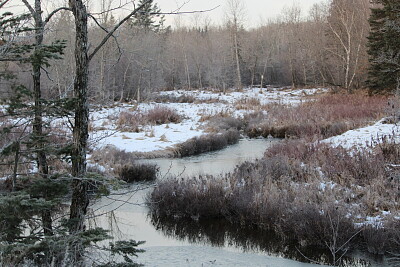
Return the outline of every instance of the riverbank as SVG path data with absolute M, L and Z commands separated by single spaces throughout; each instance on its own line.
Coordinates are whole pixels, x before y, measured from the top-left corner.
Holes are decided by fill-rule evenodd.
M 163 151 L 173 150 L 175 146 L 195 137 L 210 133 L 216 133 L 233 128 L 240 129 L 244 127 L 242 119 L 247 115 L 268 110 L 268 105 L 276 105 L 293 106 L 313 99 L 328 92 L 328 89 L 308 89 L 290 90 L 281 88 L 245 89 L 241 92 L 229 91 L 225 93 L 199 90 L 193 91 L 171 91 L 161 92 L 145 103 L 132 103 L 128 104 L 118 103 L 108 107 L 94 108 L 91 114 L 91 125 L 90 130 L 91 149 L 95 150 L 111 146 L 123 151 L 150 156 L 150 153 L 163 155 Z M 174 114 L 174 119 L 165 118 L 166 111 Z M 150 112 L 153 119 L 148 119 Z
M 290 125 L 280 127 L 284 133 L 278 137 L 302 137 L 296 140 L 288 140 L 267 150 L 263 158 L 254 162 L 247 162 L 237 167 L 233 172 L 222 177 L 209 175 L 184 179 L 161 181 L 149 198 L 152 215 L 158 218 L 175 218 L 197 220 L 222 219 L 239 226 L 255 226 L 261 230 L 271 230 L 284 239 L 297 244 L 300 248 L 313 247 L 323 248 L 330 253 L 330 258 L 324 263 L 337 264 L 348 251 L 361 248 L 371 254 L 391 256 L 397 254 L 400 249 L 399 227 L 400 223 L 399 196 L 399 172 L 396 167 L 400 160 L 398 146 L 398 129 L 394 121 L 383 120 L 358 129 L 354 129 L 365 124 L 374 117 L 384 116 L 384 112 L 376 112 L 386 99 L 356 98 L 352 99 L 353 104 L 351 108 L 338 97 L 322 97 L 322 101 L 316 100 L 311 104 L 302 104 L 288 107 L 278 116 L 270 117 L 270 120 L 260 119 L 256 125 L 266 125 L 268 129 L 277 129 L 277 125 Z M 276 136 L 261 126 L 252 128 L 266 133 L 262 136 Z M 372 116 L 365 116 L 366 108 L 372 111 Z M 326 128 L 314 127 L 316 125 L 330 125 Z M 319 106 L 321 112 L 317 110 L 312 107 Z M 378 107 L 374 110 L 373 103 Z M 269 115 L 275 114 L 269 110 Z M 356 117 L 361 120 L 351 120 Z

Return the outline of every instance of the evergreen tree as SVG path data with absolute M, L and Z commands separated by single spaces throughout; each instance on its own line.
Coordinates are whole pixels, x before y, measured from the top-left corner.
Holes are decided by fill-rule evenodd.
M 144 4 L 143 8 L 136 14 L 132 17 L 130 23 L 132 27 L 142 30 L 159 32 L 164 29 L 165 16 L 160 14 L 161 10 L 156 3 L 152 0 L 151 1 L 145 0 L 140 0 L 138 4 L 140 6 Z
M 373 8 L 370 19 L 371 31 L 369 38 L 369 51 L 371 67 L 370 66 L 369 79 L 370 87 L 375 90 L 391 90 L 400 89 L 400 1 L 396 0 L 375 0 L 375 4 L 379 4 L 379 8 Z
M 4 190 L 0 191 L 0 261 L 2 266 L 85 266 L 85 261 L 83 257 L 86 249 L 94 244 L 111 238 L 106 230 L 98 228 L 75 231 L 71 230 L 84 224 L 86 210 L 82 217 L 74 216 L 73 204 L 82 199 L 87 202 L 79 203 L 86 209 L 89 197 L 89 188 L 94 188 L 101 194 L 107 193 L 102 177 L 86 172 L 85 158 L 83 164 L 77 159 L 71 139 L 67 137 L 62 141 L 57 139 L 56 144 L 49 142 L 52 138 L 57 138 L 57 133 L 52 133 L 52 119 L 71 119 L 74 113 L 80 115 L 76 108 L 77 98 L 57 100 L 43 99 L 41 95 L 40 72 L 42 68 L 50 66 L 50 61 L 62 57 L 65 42 L 57 41 L 48 45 L 43 44 L 44 28 L 41 7 L 41 0 L 35 0 L 35 6 L 31 7 L 28 2 L 23 0 L 30 11 L 31 15 L 15 16 L 8 12 L 0 16 L 0 33 L 4 40 L 0 50 L 0 61 L 22 65 L 27 63 L 31 65 L 34 84 L 33 93 L 20 83 L 13 73 L 3 73 L 0 78 L 11 83 L 12 97 L 1 96 L 4 107 L 0 112 L 0 177 L 10 177 L 8 184 L 11 192 Z M 122 256 L 125 263 L 110 261 L 105 266 L 140 266 L 132 261 L 131 257 L 142 251 L 135 247 L 143 243 L 130 240 L 112 243 L 103 249 L 114 255 Z M 71 220 L 66 219 L 66 210 L 60 207 L 68 193 L 71 185 L 77 185 L 72 187 Z M 79 171 L 83 170 L 84 176 L 79 176 L 80 172 L 65 174 L 71 161 L 74 168 L 77 164 Z M 36 26 L 30 29 L 23 26 L 33 18 Z M 55 212 L 60 219 L 53 222 L 52 218 Z M 77 195 L 82 187 L 84 191 L 82 198 Z M 77 8 L 84 12 L 82 0 Z M 29 39 L 32 35 L 36 41 L 29 43 Z M 14 42 L 21 36 L 24 42 Z M 81 68 L 87 70 L 87 64 L 82 64 Z M 40 154 L 44 155 L 44 160 L 40 163 Z M 83 44 L 87 48 L 87 39 Z M 84 75 L 80 75 L 83 79 L 88 78 Z M 84 139 L 86 148 L 87 135 Z M 74 134 L 77 128 L 75 123 Z M 65 165 L 64 169 L 59 167 Z

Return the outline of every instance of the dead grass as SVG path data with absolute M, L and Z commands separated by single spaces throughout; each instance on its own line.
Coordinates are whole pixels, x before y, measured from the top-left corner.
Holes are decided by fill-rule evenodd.
M 274 146 L 267 151 L 264 158 L 253 162 L 246 162 L 237 167 L 233 172 L 223 177 L 203 176 L 193 178 L 162 181 L 148 198 L 152 212 L 158 216 L 194 218 L 221 218 L 236 224 L 251 226 L 255 225 L 261 229 L 273 230 L 283 238 L 295 241 L 300 246 L 309 245 L 323 247 L 331 253 L 333 259 L 357 243 L 368 244 L 370 252 L 375 253 L 392 250 L 396 242 L 386 242 L 385 233 L 377 233 L 369 229 L 370 232 L 356 226 L 356 223 L 364 222 L 367 217 L 381 215 L 381 210 L 399 215 L 398 204 L 400 200 L 400 180 L 391 177 L 400 177 L 400 171 L 389 170 L 386 166 L 393 161 L 400 162 L 398 151 L 393 149 L 382 151 L 378 146 L 373 153 L 368 149 L 357 152 L 350 152 L 340 148 L 333 148 L 324 144 L 309 145 L 299 140 L 288 140 L 280 144 Z M 388 224 L 390 219 L 383 223 Z
M 218 112 L 211 112 L 203 111 L 199 120 L 199 122 L 203 122 L 218 118 L 227 118 L 232 117 L 232 111 L 228 109 L 225 109 Z
M 144 115 L 144 116 L 146 120 L 147 121 L 152 124 L 159 125 L 167 123 L 177 123 L 181 122 L 182 118 L 177 112 L 176 110 L 166 107 L 161 106 L 157 106 L 147 111 Z
M 143 124 L 144 118 L 142 114 L 134 112 L 121 112 L 119 115 L 117 122 L 117 126 L 119 130 L 131 132 L 140 132 L 140 126 Z
M 250 137 L 261 136 L 266 137 L 271 136 L 279 138 L 292 137 L 305 137 L 316 136 L 324 138 L 340 134 L 348 130 L 366 125 L 383 117 L 386 111 L 388 98 L 383 96 L 370 96 L 351 94 L 337 94 L 322 96 L 314 101 L 306 102 L 298 106 L 276 105 L 269 105 L 265 107 L 267 113 L 257 121 L 255 120 L 249 122 L 246 132 Z
M 259 99 L 252 97 L 250 98 L 244 98 L 237 100 L 234 104 L 236 109 L 241 110 L 256 110 L 260 108 L 261 107 L 261 103 Z
M 143 126 L 148 125 L 159 125 L 169 123 L 177 123 L 181 122 L 182 118 L 178 113 L 178 112 L 173 109 L 166 107 L 161 106 L 157 106 L 145 112 L 140 112 L 136 111 L 128 112 L 125 111 L 120 113 L 116 123 L 118 129 L 122 131 L 135 132 L 140 132 Z

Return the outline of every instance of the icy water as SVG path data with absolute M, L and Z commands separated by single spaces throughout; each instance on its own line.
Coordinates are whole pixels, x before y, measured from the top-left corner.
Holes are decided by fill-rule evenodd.
M 146 266 L 173 267 L 237 266 L 244 267 L 301 267 L 322 266 L 286 259 L 289 258 L 303 260 L 303 256 L 298 251 L 288 248 L 287 244 L 282 244 L 269 234 L 230 226 L 223 222 L 214 222 L 199 223 L 192 221 L 157 221 L 150 217 L 144 204 L 146 195 L 151 191 L 153 185 L 147 184 L 133 185 L 128 189 L 103 198 L 91 207 L 95 214 L 100 215 L 92 223 L 111 230 L 116 240 L 130 239 L 147 241 L 140 247 L 147 251 L 138 255 L 137 262 L 142 263 Z M 238 144 L 219 151 L 182 159 L 163 159 L 147 160 L 146 162 L 157 164 L 160 168 L 160 179 L 167 179 L 169 175 L 185 177 L 202 174 L 218 174 L 232 171 L 234 167 L 244 161 L 262 157 L 267 147 L 279 140 L 254 139 L 252 140 L 241 140 Z

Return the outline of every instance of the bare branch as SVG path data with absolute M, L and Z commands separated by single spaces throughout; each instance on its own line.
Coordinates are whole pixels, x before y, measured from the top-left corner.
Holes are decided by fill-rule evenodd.
M 31 6 L 27 0 L 22 0 L 22 1 L 29 10 L 32 16 L 36 15 L 35 14 L 35 11 L 32 6 Z
M 219 5 L 215 7 L 210 9 L 204 10 L 188 11 L 170 12 L 152 12 L 148 14 L 152 15 L 177 15 L 188 14 L 203 13 L 210 12 L 215 10 L 221 6 Z
M 122 50 L 118 41 L 118 40 L 114 34 L 112 34 L 112 38 L 116 41 L 115 42 L 117 45 L 119 56 L 115 64 L 114 65 L 119 62 L 122 55 Z M 87 15 L 92 18 L 95 22 L 104 32 L 109 33 L 109 32 L 106 28 L 102 26 L 94 16 L 90 14 Z
M 90 13 L 89 15 L 102 15 L 102 14 L 110 12 L 121 9 L 122 8 L 131 3 L 126 3 L 117 7 L 111 8 L 110 9 L 99 12 Z
M 151 0 L 148 0 L 138 7 L 134 9 L 131 13 L 124 18 L 107 34 L 100 43 L 89 56 L 88 59 L 89 63 L 93 57 L 103 46 L 108 40 L 112 35 L 113 37 L 114 32 L 118 30 L 119 27 L 139 11 L 147 4 L 151 2 Z
M 1 2 L 0 3 L 0 8 L 3 8 L 5 4 L 6 4 L 11 0 L 5 0 Z
M 72 11 L 72 9 L 67 7 L 61 7 L 59 8 L 58 8 L 51 12 L 44 21 L 44 25 L 46 25 L 54 15 L 60 11 L 64 10 L 71 11 Z
M 113 36 L 114 32 L 117 31 L 120 26 L 137 13 L 139 13 L 142 8 L 147 4 L 151 2 L 151 0 L 148 0 L 138 7 L 133 10 L 130 14 L 125 17 L 110 31 L 108 33 L 100 43 L 88 57 L 88 61 L 92 61 L 91 60 L 94 56 L 103 46 L 108 40 L 109 38 Z M 218 8 L 219 6 L 214 7 L 214 8 L 206 10 L 191 11 L 185 12 L 156 12 L 148 13 L 151 15 L 175 15 L 186 14 L 203 13 L 212 11 Z M 96 21 L 95 19 L 96 24 L 99 25 Z M 93 18 L 95 17 L 91 16 L 89 16 Z

